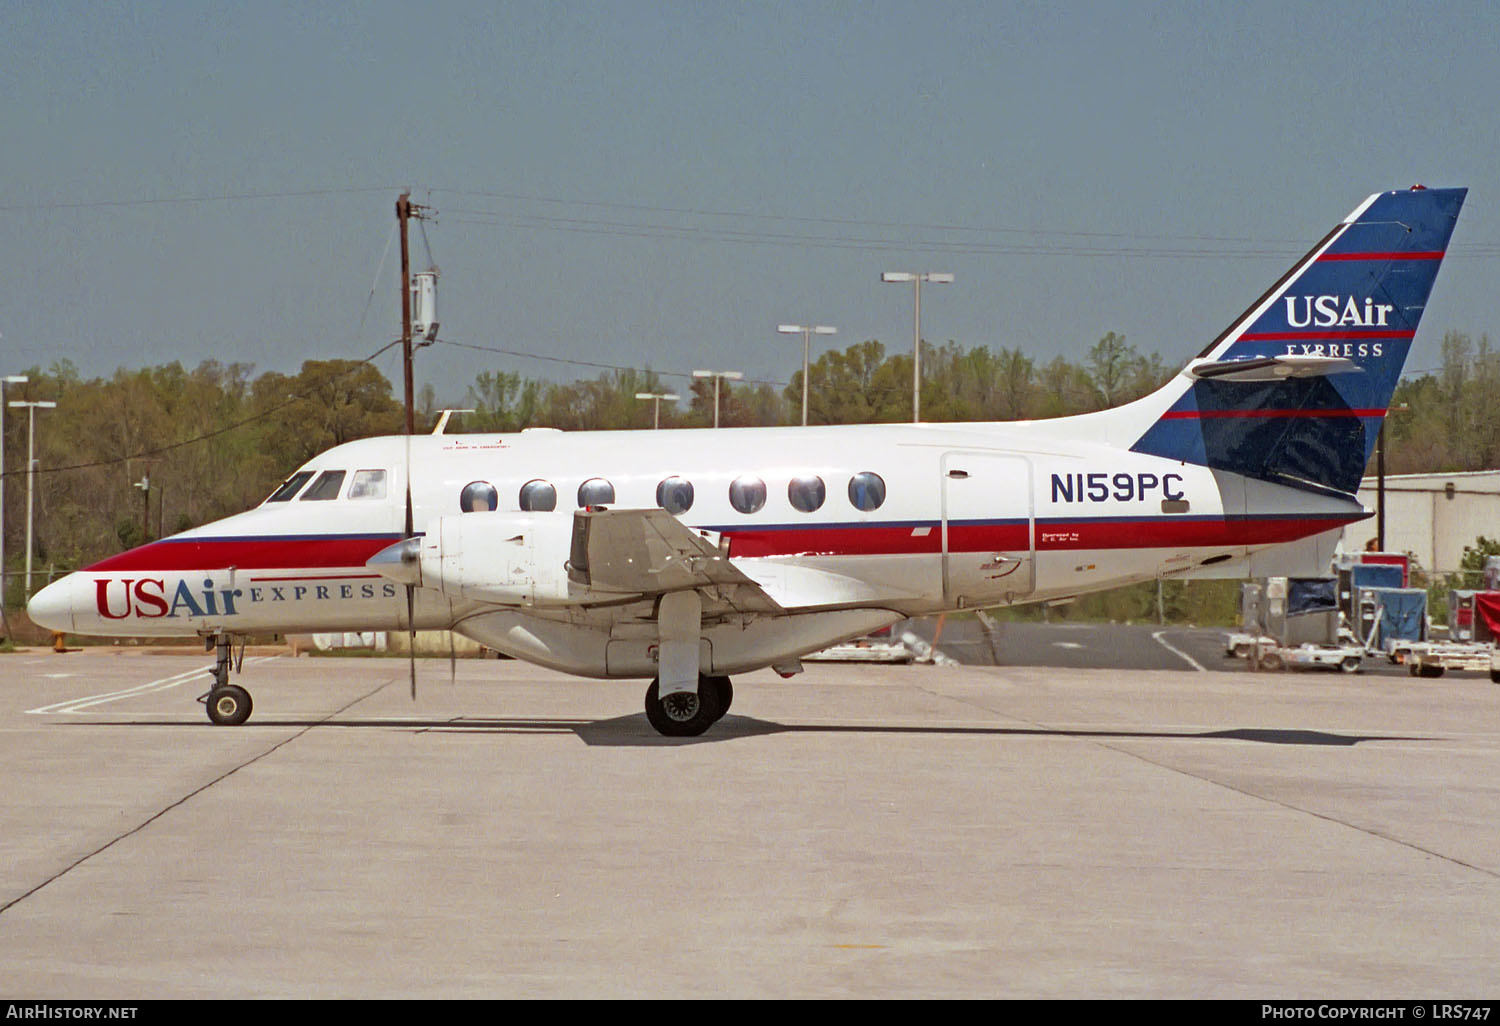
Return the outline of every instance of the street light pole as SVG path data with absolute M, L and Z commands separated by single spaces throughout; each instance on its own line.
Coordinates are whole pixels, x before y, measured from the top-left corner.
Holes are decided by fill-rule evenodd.
M 914 284 L 914 359 L 913 382 L 913 423 L 920 423 L 920 394 L 921 372 L 920 354 L 921 336 L 921 286 L 924 281 L 931 283 L 953 283 L 954 277 L 953 273 L 939 272 L 886 272 L 881 275 L 881 281 L 885 283 L 901 283 L 910 282 Z
M 6 476 L 5 471 L 5 413 L 4 396 L 5 386 L 9 384 L 25 384 L 29 379 L 24 375 L 8 375 L 0 378 L 0 611 L 4 610 L 5 596 L 5 570 L 6 566 L 4 554 L 5 530 L 5 509 L 4 496 Z
M 142 540 L 141 545 L 150 543 L 149 526 L 149 509 L 150 487 L 149 470 L 147 470 L 140 481 L 133 485 L 142 490 L 143 499 Z
M 26 575 L 25 596 L 29 599 L 31 595 L 33 543 L 34 507 L 34 477 L 36 466 L 34 451 L 34 437 L 35 413 L 38 408 L 47 409 L 55 408 L 57 403 L 48 401 L 9 401 L 8 406 L 12 408 L 27 408 L 29 417 L 28 446 L 26 559 Z
M 712 378 L 714 382 L 714 429 L 719 428 L 720 384 L 723 379 L 738 380 L 743 378 L 742 372 L 728 371 L 695 370 L 691 373 L 694 378 L 703 379 Z
M 811 334 L 832 335 L 836 333 L 836 328 L 823 325 L 813 326 L 782 324 L 776 329 L 783 334 L 799 334 L 803 335 L 804 348 L 802 372 L 802 426 L 808 426 L 809 369 L 809 342 Z
M 654 401 L 653 429 L 659 429 L 659 413 L 660 401 L 664 400 L 675 401 L 679 399 L 679 395 L 667 393 L 636 393 L 634 397 L 640 400 L 650 400 Z

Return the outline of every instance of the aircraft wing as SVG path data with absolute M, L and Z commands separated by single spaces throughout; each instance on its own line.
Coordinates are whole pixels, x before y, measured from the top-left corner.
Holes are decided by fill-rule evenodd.
M 629 594 L 653 594 L 696 589 L 742 612 L 781 613 L 786 611 L 757 583 L 733 566 L 713 533 L 689 529 L 665 509 L 591 509 L 575 512 L 569 577 L 593 590 Z

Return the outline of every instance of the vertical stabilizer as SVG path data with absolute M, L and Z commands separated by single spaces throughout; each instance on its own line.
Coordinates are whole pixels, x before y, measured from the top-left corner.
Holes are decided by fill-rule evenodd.
M 1468 190 L 1416 188 L 1373 195 L 1319 243 L 1164 390 L 1169 405 L 1133 446 L 1133 450 L 1301 488 L 1351 493 L 1357 490 Z

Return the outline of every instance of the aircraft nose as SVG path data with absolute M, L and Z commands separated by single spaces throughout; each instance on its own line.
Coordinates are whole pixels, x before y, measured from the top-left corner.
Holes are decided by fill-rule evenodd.
M 27 603 L 27 614 L 34 623 L 48 630 L 66 633 L 75 631 L 73 593 L 77 584 L 76 575 L 70 575 L 45 587 L 34 595 Z

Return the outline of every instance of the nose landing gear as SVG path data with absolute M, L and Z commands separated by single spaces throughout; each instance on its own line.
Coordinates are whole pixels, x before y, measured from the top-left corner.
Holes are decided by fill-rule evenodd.
M 242 687 L 228 683 L 231 664 L 237 673 L 243 666 L 244 645 L 242 640 L 236 660 L 229 636 L 221 632 L 206 638 L 206 644 L 216 648 L 216 663 L 213 670 L 214 684 L 206 695 L 200 696 L 200 700 L 205 702 L 208 718 L 216 725 L 235 726 L 243 723 L 251 716 L 252 702 L 249 692 Z

